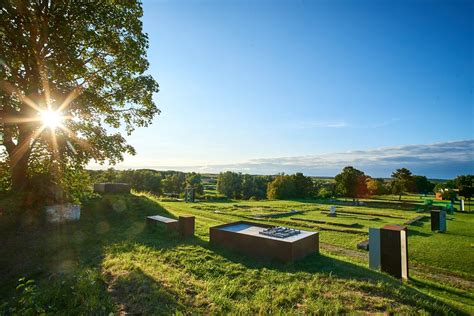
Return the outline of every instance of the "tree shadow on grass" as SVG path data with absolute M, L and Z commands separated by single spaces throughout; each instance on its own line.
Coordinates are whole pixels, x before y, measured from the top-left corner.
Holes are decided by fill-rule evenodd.
M 421 227 L 425 225 L 428 222 L 430 222 L 430 218 L 429 217 L 425 217 L 425 218 L 419 220 L 408 225 L 408 227 L 413 226 L 417 227 Z
M 161 215 L 173 218 L 176 217 L 158 204 L 146 198 L 129 194 L 107 194 L 82 206 L 81 217 L 78 222 L 30 226 L 24 229 L 13 229 L 2 233 L 2 245 L 0 249 L 0 285 L 0 297 L 5 299 L 13 295 L 18 279 L 22 277 L 40 279 L 72 273 L 84 267 L 99 268 L 104 256 L 104 249 L 111 245 L 122 241 L 135 239 L 146 230 L 146 215 Z
M 422 232 L 417 230 L 413 230 L 412 228 L 412 230 L 408 229 L 408 236 L 410 236 L 408 237 L 413 236 L 430 237 L 434 235 L 433 234 Z
M 447 287 L 437 285 L 432 282 L 426 282 L 422 280 L 418 279 L 411 279 L 410 282 L 420 288 L 425 288 L 434 290 L 442 292 L 446 292 L 466 299 L 467 300 L 472 300 L 473 298 L 473 294 L 469 295 L 467 291 L 463 291 L 458 289 L 454 289 Z
M 347 281 L 354 280 L 363 282 L 359 287 L 365 292 L 382 297 L 395 297 L 396 300 L 407 305 L 421 307 L 431 314 L 435 314 L 439 313 L 439 307 L 443 305 L 448 307 L 453 312 L 457 314 L 467 314 L 455 306 L 449 305 L 441 301 L 428 296 L 422 293 L 413 287 L 419 284 L 410 280 L 408 283 L 402 282 L 387 275 L 331 256 L 315 253 L 293 263 L 283 263 L 253 258 L 216 245 L 202 243 L 203 247 L 211 251 L 216 253 L 230 261 L 240 264 L 250 269 L 268 269 L 277 271 L 288 274 L 292 274 L 301 272 L 313 274 L 318 274 L 329 277 L 333 277 Z M 385 283 L 382 287 L 375 285 L 381 282 Z
M 301 272 L 328 275 L 347 280 L 357 280 L 373 282 L 383 281 L 391 287 L 401 287 L 401 295 L 388 290 L 382 295 L 393 296 L 409 305 L 419 306 L 432 313 L 440 312 L 431 305 L 415 301 L 410 294 L 423 295 L 405 285 L 403 285 L 391 278 L 351 263 L 328 256 L 315 254 L 292 264 L 284 264 L 273 262 L 262 262 L 213 245 L 198 237 L 184 238 L 159 226 L 149 229 L 146 225 L 146 215 L 161 215 L 176 218 L 156 202 L 142 196 L 106 196 L 85 206 L 80 222 L 69 225 L 64 225 L 35 235 L 34 239 L 42 240 L 41 244 L 30 244 L 29 250 L 36 252 L 37 258 L 28 262 L 28 266 L 16 270 L 17 276 L 33 276 L 44 279 L 43 284 L 46 288 L 52 274 L 61 279 L 61 273 L 74 273 L 79 269 L 92 268 L 100 271 L 105 254 L 114 255 L 112 248 L 118 253 L 133 250 L 133 245 L 140 245 L 159 250 L 173 249 L 182 245 L 194 245 L 210 252 L 215 253 L 225 259 L 253 269 L 269 269 L 291 274 Z M 182 307 L 178 301 L 176 293 L 171 292 L 137 268 L 134 268 L 124 276 L 108 276 L 108 282 L 112 289 L 111 296 L 123 304 L 125 309 L 136 310 L 146 313 L 168 314 Z M 153 302 L 144 307 L 140 306 L 140 300 L 156 300 L 156 306 Z M 5 263 L 11 265 L 15 265 L 15 260 Z M 455 313 L 463 313 L 450 306 Z M 2 256 L 8 256 L 8 252 L 1 252 Z M 26 237 L 22 242 L 28 244 Z M 438 302 L 431 298 L 429 302 Z M 26 246 L 19 243 L 19 247 Z M 181 264 L 186 264 L 185 259 Z
M 146 274 L 140 268 L 135 268 L 127 273 L 114 276 L 108 274 L 109 282 L 109 292 L 118 306 L 119 312 L 121 314 L 168 315 L 176 313 L 177 310 L 185 311 L 185 308 L 178 300 L 179 295 L 172 290 Z

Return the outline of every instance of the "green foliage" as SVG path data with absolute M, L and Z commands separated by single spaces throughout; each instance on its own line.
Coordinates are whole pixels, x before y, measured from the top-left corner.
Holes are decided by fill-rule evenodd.
M 316 196 L 317 188 L 310 177 L 306 177 L 301 173 L 297 173 L 293 175 L 286 175 L 282 174 L 277 176 L 272 182 L 268 183 L 267 192 L 267 199 L 296 199 L 313 198 Z
M 161 174 L 155 171 L 151 170 L 141 170 L 125 170 L 118 173 L 115 179 L 116 182 L 131 184 L 131 188 L 137 191 L 147 191 L 151 192 L 155 194 L 162 194 L 162 178 Z
M 242 198 L 247 200 L 253 198 L 257 200 L 265 199 L 267 192 L 267 185 L 271 180 L 272 178 L 268 176 L 256 176 L 245 174 L 242 177 Z
M 227 171 L 219 174 L 217 182 L 217 188 L 218 192 L 224 195 L 229 198 L 232 198 L 236 199 L 241 197 L 242 187 L 242 174 L 233 172 Z
M 291 175 L 281 175 L 277 176 L 273 181 L 268 184 L 267 193 L 267 199 L 290 199 L 295 198 L 296 193 L 296 189 L 295 185 L 294 180 Z
M 315 195 L 315 187 L 313 182 L 311 178 L 305 176 L 301 173 L 297 173 L 291 176 L 294 184 L 295 190 L 294 197 L 297 198 L 307 198 L 314 197 Z
M 426 176 L 414 175 L 412 178 L 413 184 L 413 188 L 412 192 L 422 194 L 426 194 L 433 191 L 435 185 L 431 182 L 430 182 Z
M 457 177 L 456 177 L 454 181 L 456 186 L 459 190 L 459 195 L 462 196 L 467 199 L 470 200 L 474 194 L 474 175 L 461 175 Z
M 381 179 L 368 178 L 367 181 L 367 190 L 369 195 L 381 195 L 386 193 L 384 183 L 385 182 Z
M 319 189 L 318 193 L 318 197 L 323 199 L 327 199 L 331 197 L 332 196 L 332 192 L 327 189 L 328 188 L 323 187 Z
M 158 171 L 146 169 L 128 170 L 116 170 L 112 168 L 105 170 L 92 170 L 88 171 L 94 183 L 105 182 L 114 182 L 119 183 L 121 182 L 130 184 L 132 189 L 136 191 L 146 191 L 158 195 L 164 194 L 165 193 L 178 195 L 183 192 L 186 181 L 192 181 L 195 183 L 199 183 L 200 179 L 200 175 L 196 173 L 191 173 L 193 180 L 190 178 L 186 180 L 187 175 L 185 173 L 174 171 Z
M 203 199 L 201 200 L 207 201 L 211 201 L 209 202 L 216 201 L 227 201 L 228 199 L 225 195 L 219 194 L 205 194 L 199 198 Z
M 57 175 L 51 173 L 49 166 L 39 165 L 30 165 L 29 180 L 24 192 L 24 200 L 22 202 L 26 208 L 38 210 L 45 205 L 49 205 L 59 203 L 70 203 L 79 204 L 95 196 L 92 189 L 92 182 L 87 172 L 80 166 L 73 167 L 65 165 L 63 170 L 59 170 Z M 12 193 L 5 189 L 5 194 L 8 195 Z
M 165 172 L 167 173 L 162 173 L 164 176 L 162 183 L 163 191 L 165 193 L 179 194 L 184 192 L 185 182 L 186 176 L 184 173 L 180 172 Z
M 10 191 L 11 189 L 11 177 L 9 164 L 7 160 L 8 159 L 7 155 L 5 151 L 0 151 L 0 193 L 5 193 Z
M 336 189 L 339 194 L 345 197 L 356 198 L 364 197 L 367 193 L 367 176 L 361 171 L 351 166 L 347 166 L 335 177 L 336 185 Z
M 204 187 L 202 184 L 202 179 L 200 174 L 195 172 L 186 173 L 185 186 L 193 187 L 195 189 L 195 193 L 198 195 L 203 195 L 204 193 Z
M 65 193 L 65 198 L 67 202 L 71 202 L 75 204 L 79 204 L 88 200 L 94 197 L 93 186 L 91 179 L 88 173 L 80 167 L 75 168 L 68 168 L 61 179 L 62 183 L 61 187 L 62 187 Z
M 256 199 L 264 199 L 267 195 L 267 184 L 272 180 L 272 176 L 257 176 L 232 172 L 228 171 L 219 174 L 217 178 L 217 191 L 228 198 L 237 199 L 243 199 L 247 200 L 253 197 Z
M 433 191 L 436 193 L 441 193 L 443 200 L 454 200 L 457 198 L 457 194 L 454 190 L 456 187 L 455 181 L 451 180 L 449 180 L 443 183 L 437 183 L 434 187 Z
M 18 285 L 16 289 L 19 293 L 14 306 L 10 307 L 8 311 L 13 314 L 28 315 L 33 315 L 44 314 L 46 311 L 41 303 L 40 298 L 41 293 L 39 292 L 34 280 L 26 280 L 25 278 L 21 278 Z
M 410 190 L 413 186 L 413 179 L 411 171 L 405 168 L 400 168 L 393 172 L 392 175 L 393 180 L 392 183 L 392 193 L 395 194 L 399 195 L 399 200 L 401 200 L 401 196 L 406 192 Z
M 83 166 L 92 159 L 101 162 L 109 161 L 113 163 L 123 160 L 123 154 L 135 154 L 134 149 L 119 132 L 109 134 L 112 130 L 123 126 L 128 135 L 137 127 L 148 126 L 159 112 L 153 100 L 153 94 L 158 92 L 158 84 L 150 75 L 144 74 L 149 66 L 146 56 L 148 45 L 147 35 L 142 32 L 142 4 L 138 1 L 125 1 L 118 3 L 107 0 L 99 5 L 93 2 L 21 1 L 2 1 L 0 9 L 0 54 L 3 64 L 0 68 L 1 124 L 6 119 L 24 118 L 28 120 L 10 120 L 9 124 L 4 124 L 4 144 L 7 151 L 12 172 L 12 185 L 15 190 L 25 189 L 28 179 L 27 168 L 36 157 L 43 156 L 45 161 L 50 161 L 56 164 L 78 165 Z M 56 111 L 64 102 L 61 115 L 75 118 L 62 123 L 67 129 L 57 128 L 54 138 L 50 129 L 41 130 L 41 122 L 32 119 L 38 117 L 39 109 L 46 109 L 50 106 Z M 23 102 L 25 95 L 30 102 Z M 33 140 L 33 135 L 37 132 L 37 137 Z M 37 108 L 29 105 L 35 103 Z
M 66 275 L 59 278 L 55 277 L 50 278 L 43 288 L 37 285 L 35 281 L 31 279 L 20 278 L 17 288 L 16 286 L 17 294 L 13 300 L 0 307 L 0 314 L 27 315 L 42 315 L 62 313 L 69 310 L 69 314 L 79 315 L 92 314 L 106 314 L 115 312 L 116 308 L 110 298 L 105 291 L 106 284 L 102 276 L 94 270 L 87 269 L 71 275 Z

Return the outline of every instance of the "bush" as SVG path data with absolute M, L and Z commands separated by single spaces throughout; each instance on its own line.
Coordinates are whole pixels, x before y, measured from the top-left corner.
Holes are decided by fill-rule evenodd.
M 287 175 L 279 175 L 273 181 L 268 184 L 267 193 L 267 199 L 290 199 L 295 197 L 296 187 L 295 189 L 295 184 L 291 176 Z
M 324 187 L 320 189 L 318 193 L 318 197 L 322 199 L 326 199 L 330 198 L 332 194 L 327 188 Z
M 116 308 L 107 292 L 105 280 L 99 271 L 88 269 L 79 272 L 73 275 L 54 277 L 47 283 L 39 285 L 33 280 L 20 279 L 17 288 L 17 295 L 11 301 L 0 306 L 0 315 L 33 315 L 60 314 L 89 315 L 105 314 L 114 313 Z
M 220 194 L 214 195 L 208 194 L 206 194 L 202 196 L 201 199 L 207 201 L 226 201 L 229 199 L 224 195 Z

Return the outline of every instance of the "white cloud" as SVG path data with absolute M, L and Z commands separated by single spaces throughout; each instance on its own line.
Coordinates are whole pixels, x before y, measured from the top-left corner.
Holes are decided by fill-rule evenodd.
M 161 170 L 197 171 L 203 173 L 215 173 L 228 170 L 253 174 L 274 174 L 283 172 L 288 173 L 302 172 L 307 175 L 320 176 L 334 176 L 344 167 L 350 165 L 362 170 L 367 174 L 376 177 L 389 177 L 392 171 L 398 168 L 406 167 L 416 174 L 425 175 L 432 178 L 452 178 L 460 174 L 474 173 L 474 140 L 465 140 L 430 144 L 426 145 L 411 145 L 395 147 L 389 147 L 370 150 L 358 150 L 339 153 L 332 153 L 303 156 L 259 159 L 254 159 L 241 163 L 214 165 L 186 166 L 168 166 L 144 165 L 140 167 Z M 135 168 L 137 166 L 128 166 Z

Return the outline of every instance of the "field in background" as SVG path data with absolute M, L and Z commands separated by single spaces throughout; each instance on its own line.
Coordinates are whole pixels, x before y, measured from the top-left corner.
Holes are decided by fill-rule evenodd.
M 151 195 L 108 195 L 84 205 L 81 220 L 77 223 L 40 230 L 17 232 L 1 232 L 4 244 L 0 251 L 0 296 L 6 300 L 11 298 L 20 275 L 36 280 L 34 301 L 57 310 L 66 310 L 73 314 L 96 312 L 124 311 L 152 314 L 180 311 L 188 313 L 336 313 L 354 311 L 415 313 L 423 311 L 433 314 L 474 314 L 474 275 L 473 234 L 474 214 L 458 213 L 448 216 L 448 233 L 431 233 L 429 221 L 425 220 L 409 226 L 410 281 L 405 284 L 381 273 L 369 270 L 367 266 L 367 252 L 356 248 L 357 243 L 366 239 L 368 227 L 378 227 L 388 224 L 401 224 L 423 213 L 417 213 L 425 200 L 418 197 L 405 197 L 401 204 L 396 196 L 380 197 L 364 201 L 364 206 L 353 206 L 351 201 L 236 201 L 205 203 L 163 202 Z M 313 255 L 293 264 L 257 261 L 209 244 L 209 227 L 244 219 L 320 232 L 321 255 Z M 145 216 L 154 214 L 175 217 L 184 214 L 196 215 L 196 238 L 183 239 L 160 228 L 146 229 Z M 337 205 L 338 216 L 334 218 L 326 216 L 330 205 Z M 283 214 L 292 210 L 300 210 L 302 214 Z

